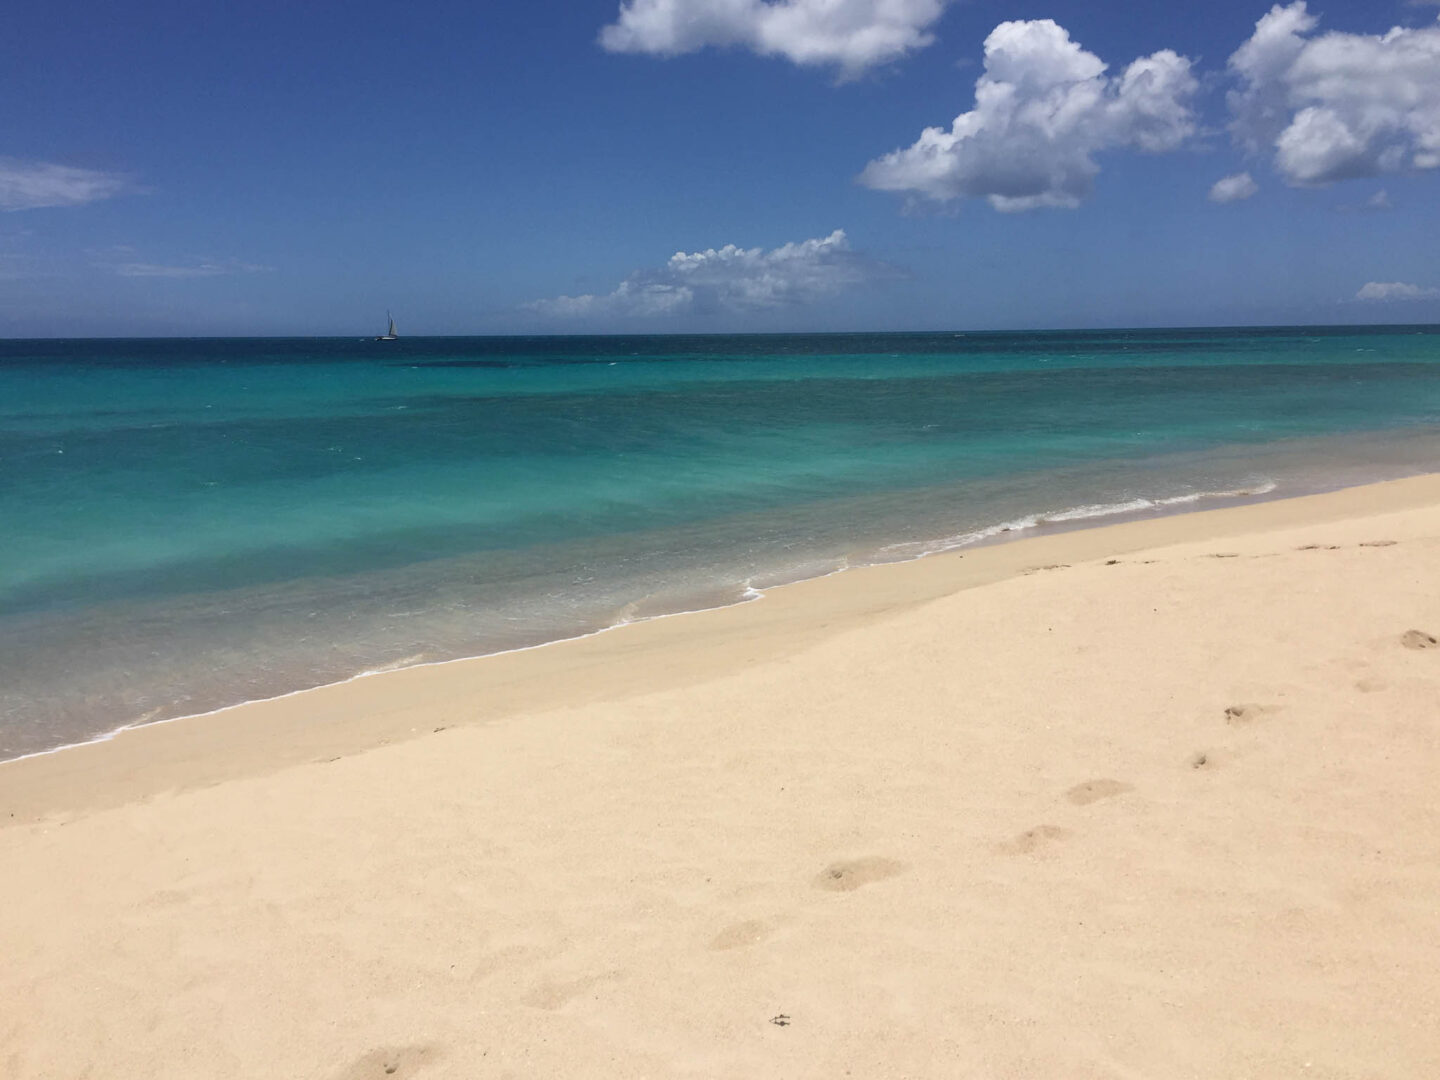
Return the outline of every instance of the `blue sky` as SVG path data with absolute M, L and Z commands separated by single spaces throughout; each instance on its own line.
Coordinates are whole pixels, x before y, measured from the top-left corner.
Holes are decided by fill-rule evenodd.
M 1399 0 L 1315 0 L 1270 12 L 1268 3 L 872 0 L 588 0 L 517 3 L 309 4 L 83 3 L 56 0 L 12 6 L 0 64 L 0 336 L 356 334 L 379 330 L 388 307 L 409 334 L 975 328 L 1440 321 L 1440 5 Z

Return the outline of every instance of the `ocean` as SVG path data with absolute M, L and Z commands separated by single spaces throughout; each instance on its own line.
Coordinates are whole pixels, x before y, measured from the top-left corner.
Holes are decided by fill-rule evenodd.
M 1056 528 L 1299 494 L 1440 469 L 1440 326 L 1071 332 L 504 338 L 98 340 L 0 341 L 0 760 L 101 737 L 123 726 L 192 714 L 390 668 L 533 646 L 657 615 L 746 601 L 783 582 Z

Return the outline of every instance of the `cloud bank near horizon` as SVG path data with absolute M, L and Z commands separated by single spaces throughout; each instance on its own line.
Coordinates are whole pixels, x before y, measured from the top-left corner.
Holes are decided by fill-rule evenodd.
M 837 229 L 827 236 L 788 243 L 767 251 L 759 247 L 741 248 L 733 244 L 691 253 L 676 252 L 662 267 L 635 271 L 608 294 L 555 297 L 530 302 L 525 308 L 539 315 L 558 320 L 590 319 L 600 321 L 720 312 L 752 312 L 806 304 L 870 280 L 896 276 L 894 269 L 851 250 L 844 229 Z
M 1357 291 L 1355 299 L 1360 301 L 1385 302 L 1431 299 L 1440 297 L 1440 288 L 1422 287 L 1411 283 L 1397 282 L 1368 282 Z

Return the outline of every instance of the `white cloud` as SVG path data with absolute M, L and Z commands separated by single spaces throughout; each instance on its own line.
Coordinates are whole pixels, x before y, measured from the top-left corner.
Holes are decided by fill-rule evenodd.
M 1408 283 L 1394 282 L 1387 283 L 1377 282 L 1368 282 L 1358 290 L 1355 299 L 1363 301 L 1398 301 L 1426 299 L 1440 297 L 1440 288 L 1427 288 Z
M 868 163 L 859 180 L 878 190 L 914 193 L 939 201 L 984 196 L 997 211 L 1019 211 L 1042 207 L 1076 207 L 1088 195 L 1099 168 L 1093 157 L 1099 151 L 1126 146 L 1157 153 L 1178 148 L 1196 129 L 1189 102 L 1198 88 L 1189 60 L 1167 49 L 1133 61 L 1119 76 L 1106 77 L 1107 64 L 1072 40 L 1066 30 L 1050 19 L 1001 23 L 984 42 L 984 72 L 976 82 L 974 108 L 956 118 L 951 128 L 926 128 L 914 144 Z
M 617 21 L 603 28 L 599 40 L 606 51 L 674 56 L 710 47 L 739 46 L 764 56 L 780 56 L 801 65 L 837 64 L 849 78 L 935 41 L 929 30 L 950 0 L 622 0 Z
M 177 278 L 218 276 L 229 272 L 225 267 L 211 263 L 188 265 L 167 265 L 135 262 L 118 264 L 111 268 L 118 276 L 133 277 L 170 277 Z
M 1247 171 L 1222 178 L 1215 183 L 1210 190 L 1208 198 L 1214 203 L 1230 203 L 1248 199 L 1258 192 L 1259 187 Z
M 109 198 L 122 193 L 130 188 L 126 178 L 116 174 L 43 162 L 0 157 L 0 211 L 14 211 L 50 207 L 76 206 Z
M 894 271 L 851 250 L 843 229 L 824 237 L 789 243 L 768 251 L 731 245 L 692 253 L 676 252 L 662 268 L 637 271 L 606 295 L 564 296 L 535 301 L 526 307 L 551 318 L 593 318 L 608 319 L 719 311 L 742 312 L 804 304 L 867 280 L 893 275 Z
M 626 316 L 653 317 L 686 310 L 693 304 L 695 297 L 694 291 L 686 287 L 658 282 L 647 283 L 639 280 L 628 280 L 621 283 L 613 292 L 603 295 L 584 294 L 577 296 L 563 296 L 530 302 L 527 306 L 538 313 L 557 318 L 575 318 L 589 316 L 615 317 Z
M 1229 67 L 1243 84 L 1227 96 L 1233 116 L 1231 127 L 1236 140 L 1252 153 L 1274 153 L 1275 167 L 1290 184 L 1299 186 L 1440 167 L 1440 25 L 1413 29 L 1395 27 L 1381 36 L 1334 32 L 1312 36 L 1319 19 L 1309 14 L 1304 0 L 1284 6 L 1276 5 L 1257 22 L 1253 35 L 1230 57 Z
M 235 259 L 200 259 L 178 264 L 164 264 L 134 260 L 135 249 L 127 245 L 119 245 L 100 251 L 91 252 L 93 267 L 124 277 L 147 278 L 202 278 L 241 273 L 269 272 L 271 267 L 243 262 Z
M 1387 190 L 1381 188 L 1361 203 L 1336 203 L 1333 208 L 1336 212 L 1347 214 L 1354 213 L 1370 214 L 1387 212 L 1395 208 Z

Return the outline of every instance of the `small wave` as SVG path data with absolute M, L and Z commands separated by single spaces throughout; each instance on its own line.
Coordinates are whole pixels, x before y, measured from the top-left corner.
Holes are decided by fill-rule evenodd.
M 1152 508 L 1156 503 L 1143 497 L 1119 503 L 1087 505 L 1075 507 L 1055 513 L 1041 516 L 1035 519 L 1035 524 L 1044 524 L 1086 519 L 1140 511 Z
M 417 653 L 412 655 L 361 671 L 356 677 L 366 677 L 395 671 L 419 665 L 427 658 L 425 653 Z
M 1157 498 L 1138 497 L 1120 502 L 1081 505 L 1054 511 L 1038 513 L 1000 522 L 936 541 L 909 542 L 884 546 L 881 551 L 902 553 L 920 557 L 973 545 L 1009 533 L 1022 532 L 1049 524 L 1058 524 L 1161 509 L 1213 499 L 1259 497 L 1273 492 L 1278 485 L 1273 481 L 1267 480 L 1244 488 L 1213 491 L 1204 491 Z

